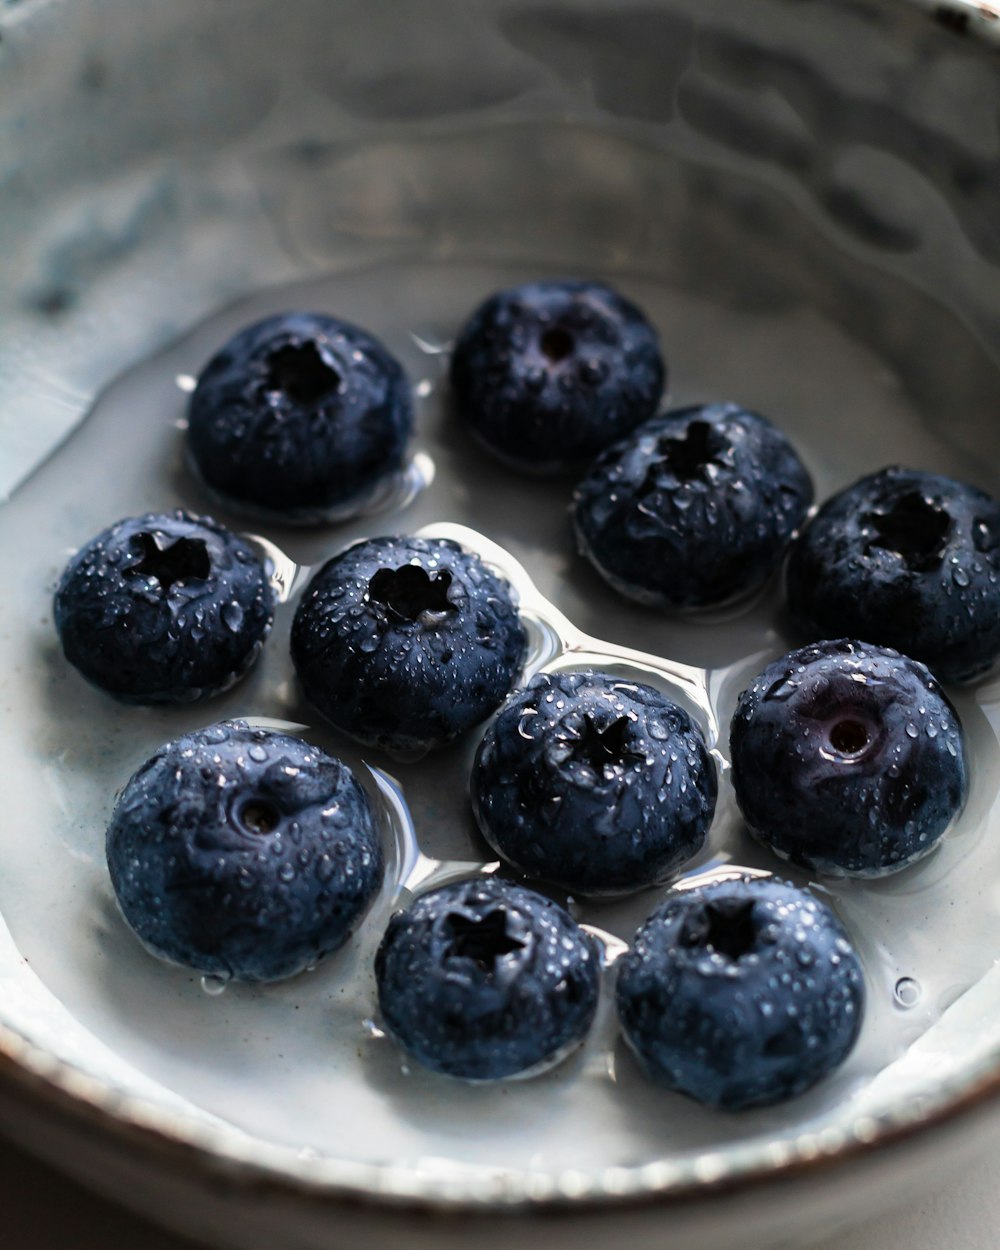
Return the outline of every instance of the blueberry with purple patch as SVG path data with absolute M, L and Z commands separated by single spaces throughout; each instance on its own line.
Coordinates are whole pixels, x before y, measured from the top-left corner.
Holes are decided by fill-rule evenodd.
M 327 562 L 308 584 L 294 618 L 291 637 L 292 656 L 305 697 L 333 726 L 360 742 L 398 752 L 421 750 L 447 742 L 486 718 L 500 704 L 515 683 L 525 655 L 527 640 L 510 585 L 470 552 L 451 540 L 413 537 L 383 537 L 360 541 Z
M 207 697 L 231 686 L 255 661 L 271 627 L 276 596 L 265 563 L 249 543 L 215 522 L 179 511 L 124 519 L 99 534 L 70 560 L 55 591 L 54 619 L 65 656 L 87 680 L 124 702 L 143 704 L 185 702 Z
M 375 970 L 381 1014 L 387 1028 L 405 1050 L 424 1065 L 442 1074 L 473 1080 L 497 1080 L 527 1072 L 541 1064 L 556 1062 L 584 1039 L 595 1014 L 599 988 L 600 962 L 597 945 L 559 905 L 535 892 L 494 878 L 484 878 L 452 884 L 422 895 L 405 911 L 393 915 L 376 956 Z
M 618 962 L 617 1007 L 625 1038 L 648 1076 L 709 1106 L 731 1111 L 777 1103 L 803 1093 L 842 1063 L 855 1044 L 863 1018 L 865 993 L 862 969 L 852 942 L 830 909 L 808 893 L 773 877 L 740 876 L 673 891 L 637 932 L 631 948 Z
M 525 874 L 586 895 L 625 893 L 662 882 L 701 849 L 713 815 L 717 792 L 716 772 L 700 732 L 686 712 L 652 686 L 603 673 L 585 672 L 540 673 L 507 700 L 489 725 L 475 761 L 471 786 L 474 811 L 486 841 L 504 858 Z
M 378 893 L 383 877 L 383 857 L 367 795 L 344 763 L 298 738 L 230 720 L 186 735 L 162 746 L 130 779 L 116 803 L 105 841 L 112 884 L 124 919 L 154 955 L 209 975 L 255 982 L 273 981 L 300 973 L 346 942 Z
M 761 586 L 779 565 L 786 547 L 805 517 L 814 495 L 810 476 L 784 434 L 768 420 L 736 405 L 719 403 L 676 410 L 643 424 L 631 437 L 600 455 L 575 492 L 573 516 L 578 548 L 615 590 L 629 599 L 667 609 L 707 608 L 735 600 Z
M 413 422 L 411 388 L 402 367 L 378 339 L 357 326 L 324 314 L 295 312 L 271 316 L 240 331 L 204 366 L 189 402 L 187 438 L 190 456 L 201 479 L 227 504 L 246 513 L 299 524 L 317 523 L 356 511 L 401 470 Z
M 586 460 L 654 414 L 664 391 L 666 372 L 655 331 L 637 306 L 601 283 L 577 281 L 541 281 L 495 293 L 476 310 L 458 337 L 451 363 L 451 384 L 459 417 L 486 448 L 512 467 L 536 473 L 553 472 Z
M 732 775 L 737 801 L 754 837 L 796 864 L 830 875 L 879 876 L 900 870 L 931 851 L 962 809 L 968 789 L 962 725 L 954 708 L 927 667 L 887 648 L 845 639 L 812 644 L 792 652 L 771 664 L 740 697 L 731 726 Z
M 795 625 L 805 638 L 852 636 L 891 647 L 928 665 L 943 681 L 970 681 L 990 668 L 1000 653 L 1000 503 L 979 489 L 948 477 L 895 466 L 865 477 L 826 501 L 792 547 L 787 568 L 787 599 Z

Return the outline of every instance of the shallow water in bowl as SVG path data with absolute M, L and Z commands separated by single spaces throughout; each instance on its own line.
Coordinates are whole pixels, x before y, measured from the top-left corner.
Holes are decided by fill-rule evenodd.
M 190 1116 L 220 1120 L 263 1140 L 312 1154 L 441 1168 L 479 1166 L 543 1174 L 572 1167 L 587 1174 L 762 1134 L 793 1137 L 805 1129 L 849 1122 L 861 1091 L 993 965 L 1000 899 L 991 833 L 998 829 L 1000 683 L 954 694 L 968 734 L 973 789 L 965 813 L 939 849 L 919 865 L 883 882 L 819 884 L 859 944 L 868 977 L 869 1009 L 859 1045 L 842 1070 L 791 1105 L 736 1117 L 717 1115 L 647 1084 L 616 1037 L 608 993 L 590 1040 L 561 1066 L 529 1081 L 474 1088 L 408 1066 L 375 1024 L 371 957 L 401 882 L 480 866 L 490 858 L 474 830 L 465 788 L 474 739 L 409 763 L 350 747 L 314 720 L 295 687 L 286 645 L 293 603 L 283 604 L 261 663 L 241 685 L 208 704 L 165 710 L 122 708 L 88 687 L 61 659 L 51 626 L 50 592 L 69 552 L 119 516 L 179 506 L 210 510 L 183 463 L 184 388 L 216 348 L 242 324 L 276 310 L 302 308 L 342 315 L 375 332 L 406 365 L 418 396 L 417 450 L 430 482 L 405 508 L 314 531 L 265 527 L 210 509 L 237 528 L 265 533 L 297 565 L 313 565 L 358 536 L 450 522 L 470 526 L 522 564 L 544 599 L 588 635 L 701 670 L 709 703 L 723 730 L 744 683 L 795 640 L 784 632 L 777 586 L 736 612 L 678 621 L 620 602 L 573 552 L 566 513 L 572 479 L 527 480 L 497 465 L 472 445 L 447 411 L 446 346 L 471 308 L 495 288 L 549 272 L 546 266 L 387 262 L 264 294 L 212 318 L 166 352 L 124 374 L 102 394 L 86 421 L 0 512 L 0 553 L 9 622 L 0 639 L 8 748 L 0 765 L 6 795 L 0 909 L 22 958 L 65 1009 L 76 1063 Z M 364 772 L 365 761 L 397 778 L 413 817 L 422 860 L 416 862 L 388 781 L 370 778 L 395 849 L 387 887 L 352 944 L 308 974 L 267 988 L 203 987 L 197 975 L 153 961 L 117 915 L 103 860 L 103 831 L 117 790 L 158 743 L 196 725 L 234 715 L 290 723 Z M 898 461 L 984 482 L 982 462 L 959 451 L 878 356 L 805 305 L 776 313 L 741 311 L 621 272 L 602 274 L 647 310 L 660 332 L 671 369 L 670 403 L 733 398 L 784 426 L 814 474 L 819 499 L 859 474 Z M 741 864 L 804 880 L 751 843 L 742 831 L 725 775 L 716 819 L 695 873 Z M 580 919 L 626 940 L 663 893 L 656 889 L 624 900 L 574 905 Z M 684 696 L 680 684 L 619 657 L 615 668 Z

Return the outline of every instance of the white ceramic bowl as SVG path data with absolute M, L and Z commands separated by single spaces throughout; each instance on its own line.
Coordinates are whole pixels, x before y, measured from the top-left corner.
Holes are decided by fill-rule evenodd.
M 113 791 L 157 740 L 223 714 L 301 720 L 278 629 L 263 667 L 208 709 L 152 713 L 111 708 L 60 663 L 47 618 L 49 590 L 67 550 L 122 513 L 178 503 L 205 506 L 178 462 L 183 378 L 248 317 L 295 303 L 329 308 L 380 332 L 420 382 L 420 445 L 438 475 L 391 527 L 471 523 L 524 563 L 523 595 L 556 640 L 538 663 L 590 659 L 646 670 L 623 646 L 661 657 L 656 679 L 721 720 L 755 665 L 784 648 L 775 592 L 734 620 L 671 623 L 620 605 L 571 556 L 564 533 L 565 484 L 525 483 L 478 456 L 449 429 L 438 354 L 467 310 L 499 282 L 552 271 L 609 277 L 651 309 L 673 368 L 673 399 L 736 398 L 786 424 L 813 469 L 821 495 L 892 458 L 956 474 L 998 491 L 1000 179 L 995 160 L 999 21 L 991 5 L 898 0 L 422 1 L 363 3 L 160 0 L 137 9 L 121 0 L 27 0 L 0 8 L 0 150 L 0 488 L 12 489 L 82 416 L 108 381 L 151 355 L 106 392 L 79 431 L 0 508 L 1 654 L 7 816 L 0 824 L 0 1089 L 11 1134 L 109 1194 L 176 1227 L 240 1247 L 505 1245 L 683 1247 L 795 1244 L 885 1208 L 991 1133 L 1000 1085 L 1000 991 L 992 839 L 998 830 L 1000 686 L 994 679 L 957 696 L 973 750 L 973 795 L 960 825 L 931 859 L 887 883 L 830 887 L 866 958 L 872 1004 L 860 1047 L 842 1073 L 802 1101 L 748 1118 L 712 1116 L 644 1085 L 616 1044 L 608 1011 L 584 1053 L 539 1081 L 484 1092 L 400 1069 L 397 1053 L 362 1027 L 371 992 L 367 960 L 393 896 L 391 885 L 356 947 L 312 975 L 269 990 L 204 995 L 194 978 L 148 959 L 112 908 L 100 845 Z M 475 860 L 461 789 L 461 750 L 402 774 L 425 857 Z M 727 790 L 701 871 L 724 860 L 774 867 L 744 841 Z M 271 534 L 302 564 L 377 526 L 370 518 L 322 534 Z M 587 917 L 624 936 L 654 901 L 649 897 Z M 919 1001 L 892 999 L 903 977 L 919 982 Z

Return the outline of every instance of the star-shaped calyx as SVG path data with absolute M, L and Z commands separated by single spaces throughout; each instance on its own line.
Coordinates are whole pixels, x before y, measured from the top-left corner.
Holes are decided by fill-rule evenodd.
M 397 569 L 381 568 L 371 577 L 368 587 L 369 597 L 385 606 L 390 613 L 400 620 L 416 621 L 427 613 L 432 618 L 457 611 L 456 605 L 451 602 L 447 593 L 452 581 L 451 573 L 444 569 L 432 576 L 419 565 L 407 564 Z
M 205 580 L 211 575 L 211 563 L 204 540 L 185 537 L 169 542 L 161 535 L 149 532 L 136 534 L 135 542 L 140 550 L 140 560 L 125 571 L 129 574 L 155 578 L 164 592 L 168 592 L 174 584 L 194 580 Z
M 449 943 L 445 953 L 447 958 L 460 958 L 471 959 L 486 973 L 491 974 L 496 971 L 496 959 L 524 948 L 524 942 L 510 935 L 507 929 L 507 913 L 501 908 L 495 908 L 479 918 L 473 918 L 458 912 L 449 913 L 445 922 L 449 936 Z

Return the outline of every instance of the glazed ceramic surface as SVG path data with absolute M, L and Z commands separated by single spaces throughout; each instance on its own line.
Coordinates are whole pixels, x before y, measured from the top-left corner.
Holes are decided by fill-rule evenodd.
M 860 1046 L 838 1076 L 792 1105 L 743 1117 L 716 1116 L 646 1085 L 617 1041 L 608 1005 L 585 1049 L 537 1081 L 476 1089 L 410 1070 L 377 1027 L 369 966 L 387 911 L 430 880 L 490 869 L 465 805 L 469 743 L 414 764 L 350 750 L 312 721 L 290 676 L 286 603 L 263 663 L 248 681 L 209 705 L 157 713 L 112 706 L 63 665 L 51 631 L 49 592 L 68 551 L 118 516 L 173 505 L 208 508 L 181 461 L 185 390 L 207 357 L 244 321 L 294 305 L 338 313 L 377 332 L 407 365 L 418 396 L 417 495 L 385 513 L 315 532 L 265 530 L 290 595 L 305 569 L 360 534 L 451 525 L 515 581 L 533 630 L 532 667 L 595 663 L 658 682 L 698 715 L 725 768 L 724 726 L 743 682 L 787 646 L 777 591 L 726 617 L 675 622 L 620 604 L 573 555 L 565 515 L 571 481 L 525 482 L 479 454 L 451 423 L 444 380 L 448 345 L 467 312 L 494 287 L 545 274 L 584 274 L 612 281 L 651 313 L 672 368 L 671 402 L 734 398 L 783 424 L 810 465 L 820 496 L 893 459 L 961 476 L 995 492 L 1000 359 L 1000 182 L 995 104 L 1000 68 L 987 7 L 956 6 L 944 22 L 907 3 L 445 3 L 150 4 L 27 2 L 0 8 L 1 148 L 0 486 L 13 494 L 0 510 L 6 819 L 0 831 L 0 1038 L 16 1117 L 40 1148 L 132 1204 L 237 1244 L 331 1245 L 363 1234 L 377 1244 L 506 1243 L 506 1213 L 541 1244 L 590 1244 L 660 1245 L 667 1210 L 674 1246 L 724 1244 L 737 1227 L 767 1239 L 807 1236 L 819 1219 L 855 1217 L 896 1195 L 908 1153 L 948 1133 L 937 1123 L 1000 1081 L 996 836 L 1000 820 L 1000 684 L 992 679 L 956 696 L 969 733 L 974 789 L 960 824 L 926 863 L 885 882 L 835 885 L 828 896 L 862 946 L 871 1004 Z M 232 714 L 292 724 L 370 772 L 392 864 L 388 885 L 355 944 L 313 972 L 267 990 L 209 985 L 148 958 L 118 919 L 103 865 L 102 835 L 115 790 L 160 740 Z M 743 837 L 725 777 L 718 818 L 695 874 L 737 865 L 784 871 Z M 580 912 L 615 949 L 656 902 L 658 892 Z M 80 429 L 28 478 L 29 471 L 88 410 Z

